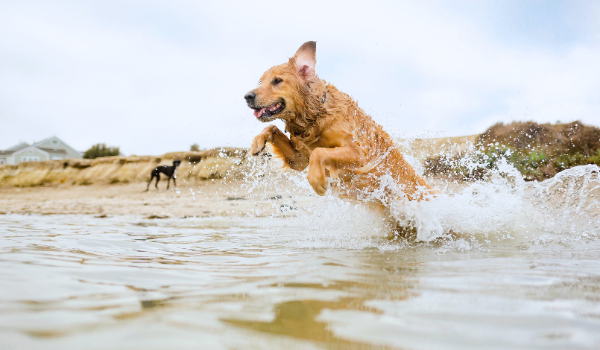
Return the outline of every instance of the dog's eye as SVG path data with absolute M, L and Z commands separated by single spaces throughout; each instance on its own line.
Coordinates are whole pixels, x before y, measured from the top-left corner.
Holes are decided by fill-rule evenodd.
M 282 79 L 278 78 L 274 78 L 272 82 L 273 85 L 276 85 L 282 82 Z

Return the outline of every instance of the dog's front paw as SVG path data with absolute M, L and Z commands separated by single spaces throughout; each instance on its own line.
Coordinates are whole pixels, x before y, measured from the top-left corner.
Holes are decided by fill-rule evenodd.
M 266 145 L 267 139 L 266 141 L 265 135 L 261 134 L 259 134 L 259 135 L 255 137 L 249 150 L 249 153 L 253 155 L 254 156 L 258 155 L 259 153 L 263 151 Z
M 274 125 L 269 125 L 258 135 L 255 137 L 249 150 L 250 154 L 255 156 L 264 150 L 267 142 L 272 142 L 273 135 L 280 130 Z
M 310 184 L 316 193 L 321 196 L 325 195 L 327 190 L 327 181 L 325 177 L 318 174 L 309 171 L 307 178 Z

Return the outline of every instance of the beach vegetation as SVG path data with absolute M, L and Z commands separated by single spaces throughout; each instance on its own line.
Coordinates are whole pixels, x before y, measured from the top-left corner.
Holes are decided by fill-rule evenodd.
M 580 165 L 595 164 L 600 165 L 600 128 L 583 124 L 579 120 L 571 123 L 543 124 L 530 121 L 526 122 L 514 122 L 509 124 L 499 123 L 491 127 L 479 137 L 474 151 L 450 155 L 440 155 L 428 158 L 424 165 L 426 175 L 443 175 L 464 180 L 474 180 L 481 179 L 488 169 L 497 169 L 502 160 L 515 167 L 522 175 L 525 180 L 536 180 L 540 181 L 552 177 L 561 171 Z
M 93 159 L 102 157 L 115 156 L 120 155 L 119 147 L 110 147 L 103 143 L 99 143 L 94 145 L 84 153 L 83 158 L 88 159 Z

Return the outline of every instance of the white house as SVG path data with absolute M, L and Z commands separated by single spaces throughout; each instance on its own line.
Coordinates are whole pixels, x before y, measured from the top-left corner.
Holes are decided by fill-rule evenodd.
M 23 142 L 4 151 L 0 151 L 0 164 L 17 164 L 21 162 L 34 161 L 57 160 L 72 158 L 82 158 L 82 154 L 65 143 L 57 137 L 54 136 L 35 143 L 31 145 Z

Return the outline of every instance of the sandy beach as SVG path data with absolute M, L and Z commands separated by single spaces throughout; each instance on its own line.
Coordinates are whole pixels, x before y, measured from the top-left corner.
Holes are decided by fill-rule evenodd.
M 233 216 L 249 216 L 260 217 L 278 214 L 294 215 L 294 209 L 299 207 L 310 208 L 312 199 L 315 195 L 308 190 L 286 184 L 285 179 L 275 174 L 275 178 L 266 179 L 259 192 L 249 193 L 248 181 L 223 179 L 184 183 L 176 188 L 166 189 L 166 181 L 160 182 L 158 192 L 153 186 L 146 193 L 146 183 L 140 182 L 124 184 L 63 185 L 27 187 L 0 187 L 0 214 L 83 214 L 99 216 L 128 215 L 140 215 L 151 218 L 157 218 Z M 429 178 L 429 182 L 438 187 L 449 185 L 442 179 Z M 455 190 L 465 185 L 458 183 L 450 183 Z
M 0 188 L 0 213 L 31 214 L 90 214 L 98 216 L 109 215 L 140 215 L 157 218 L 178 217 L 241 216 L 247 215 L 262 216 L 276 212 L 278 206 L 285 205 L 286 200 L 274 190 L 272 194 L 265 196 L 261 199 L 248 200 L 242 181 L 208 181 L 180 186 L 176 189 L 165 190 L 166 184 L 161 181 L 159 192 L 152 188 L 149 192 L 145 192 L 146 184 L 142 183 L 78 186 L 67 185 L 23 188 L 13 187 Z M 258 207 L 262 210 L 257 212 Z

